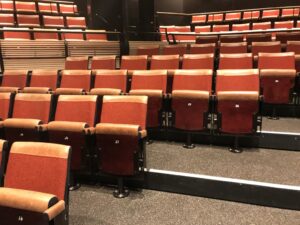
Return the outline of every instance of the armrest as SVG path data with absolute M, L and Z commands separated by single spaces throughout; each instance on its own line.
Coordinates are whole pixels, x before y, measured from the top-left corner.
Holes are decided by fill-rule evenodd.
M 175 98 L 193 99 L 209 99 L 209 92 L 207 91 L 199 91 L 183 90 L 174 90 L 172 93 L 172 97 Z
M 60 121 L 59 121 L 53 121 L 48 124 L 47 129 L 50 131 L 61 131 L 78 132 L 85 132 L 85 129 L 88 128 L 88 124 L 87 123 L 79 122 Z
M 260 76 L 263 77 L 296 77 L 296 70 L 292 69 L 261 69 L 260 72 Z
M 6 92 L 15 93 L 19 92 L 20 88 L 18 87 L 0 87 L 0 92 Z
M 123 92 L 119 89 L 107 88 L 95 88 L 91 90 L 90 93 L 92 95 L 119 95 Z
M 22 92 L 25 93 L 47 93 L 51 92 L 51 89 L 46 87 L 25 87 Z
M 140 127 L 137 125 L 120 124 L 102 123 L 101 123 L 96 125 L 96 134 L 102 134 L 121 135 L 136 136 L 138 137 L 140 133 Z
M 219 91 L 221 92 L 217 92 L 217 99 L 220 100 L 227 100 L 232 101 L 230 100 L 251 101 L 258 101 L 259 99 L 259 92 L 253 91 Z
M 85 127 L 84 132 L 86 135 L 91 135 L 95 134 L 95 130 L 96 131 L 94 127 L 88 127 L 90 128 L 86 128 Z
M 60 200 L 60 201 L 45 211 L 44 213 L 48 215 L 49 221 L 50 221 L 60 214 L 65 210 L 65 202 L 62 200 Z
M 0 121 L 0 128 L 3 128 L 4 126 L 4 121 Z
M 4 207 L 14 208 L 24 210 L 36 212 L 43 213 L 58 202 L 58 198 L 56 196 L 49 194 L 39 192 L 23 190 L 19 189 L 4 188 L 0 188 L 0 205 Z
M 84 90 L 79 88 L 57 88 L 55 92 L 55 94 L 71 94 L 76 95 L 76 94 L 80 95 L 84 94 Z
M 41 120 L 33 119 L 25 119 L 12 118 L 4 120 L 4 127 L 12 128 L 16 128 L 33 129 L 38 129 L 38 126 L 42 124 L 42 122 Z
M 151 97 L 161 97 L 162 99 L 163 95 L 163 91 L 161 90 L 155 90 L 143 89 L 139 89 L 137 90 L 132 90 L 128 93 L 131 95 L 145 95 Z
M 141 138 L 143 139 L 147 137 L 147 130 L 141 130 L 139 133 Z

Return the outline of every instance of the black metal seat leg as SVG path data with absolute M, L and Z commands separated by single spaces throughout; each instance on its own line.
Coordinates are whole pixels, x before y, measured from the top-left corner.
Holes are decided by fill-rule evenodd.
M 124 181 L 122 177 L 118 177 L 118 184 L 117 189 L 113 192 L 113 196 L 116 198 L 124 198 L 129 196 L 129 190 L 125 188 L 124 183 Z
M 235 136 L 234 138 L 234 142 L 233 146 L 229 147 L 229 151 L 233 153 L 242 153 L 243 151 L 243 150 L 239 145 L 239 141 L 238 143 L 239 139 L 238 141 L 238 136 Z
M 70 172 L 69 185 L 69 191 L 74 191 L 80 188 L 81 186 L 81 184 L 79 184 L 73 171 Z
M 195 146 L 192 142 L 192 137 L 191 133 L 187 133 L 186 143 L 182 146 L 185 148 L 190 149 L 194 149 L 195 147 Z

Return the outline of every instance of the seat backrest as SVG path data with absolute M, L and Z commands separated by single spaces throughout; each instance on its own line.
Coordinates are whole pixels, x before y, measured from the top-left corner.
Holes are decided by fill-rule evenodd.
M 148 96 L 104 96 L 103 101 L 101 117 L 101 123 L 125 124 L 134 125 L 139 125 L 142 130 L 146 129 L 146 121 Z
M 52 89 L 50 90 L 55 90 L 57 86 L 58 77 L 58 73 L 57 70 L 33 70 L 32 72 L 30 84 L 30 87 L 46 87 Z
M 209 70 L 203 69 L 199 70 L 176 70 L 174 74 L 173 85 L 173 90 L 190 90 L 207 91 L 211 93 L 212 86 L 212 82 L 213 70 Z
M 287 52 L 295 52 L 296 55 L 300 55 L 300 41 L 288 41 L 287 44 Z
M 218 42 L 219 39 L 217 35 L 212 35 L 210 36 L 202 36 L 196 37 L 196 43 L 199 44 L 215 43 L 217 46 Z
M 259 92 L 259 70 L 257 69 L 244 69 L 240 70 L 218 70 L 217 73 L 216 88 L 216 92 L 223 91 L 255 91 Z
M 90 126 L 94 126 L 96 124 L 97 96 L 93 95 L 60 95 L 58 99 L 55 116 L 55 121 L 61 121 L 78 122 L 82 122 L 86 123 Z
M 62 73 L 62 77 L 60 87 L 63 88 L 79 88 L 84 90 L 85 91 L 89 91 L 91 86 L 91 71 L 89 70 L 63 70 Z
M 40 23 L 39 16 L 37 15 L 27 15 L 17 14 L 17 21 L 19 26 L 34 27 L 40 27 Z
M 184 44 L 178 44 L 176 45 L 166 45 L 162 47 L 162 54 L 165 55 L 181 55 L 181 56 L 186 53 L 187 49 L 187 46 Z
M 151 70 L 160 69 L 179 69 L 179 55 L 153 55 L 151 59 Z
M 122 56 L 121 65 L 121 69 L 133 70 L 147 70 L 148 55 L 141 55 L 135 56 L 137 55 L 132 55 L 130 56 Z
M 91 33 L 93 32 L 106 32 L 106 30 L 91 30 L 89 29 L 85 31 L 87 32 L 86 35 L 86 40 L 91 41 L 106 41 L 108 40 L 107 35 L 108 34 L 102 33 L 103 34 L 99 33 Z M 88 33 L 89 31 L 90 33 Z
M 299 41 L 300 39 L 300 32 L 279 32 L 277 33 L 276 34 L 276 41 L 280 41 L 283 45 L 283 43 L 287 43 L 287 41 Z
M 220 54 L 219 67 L 220 70 L 229 69 L 252 69 L 253 67 L 253 58 L 252 53 L 242 53 L 240 54 Z
M 221 35 L 220 38 L 220 42 L 225 43 L 230 43 L 243 42 L 244 38 L 244 35 L 236 34 L 238 35 Z
M 59 5 L 59 9 L 60 13 L 65 14 L 73 14 L 78 12 L 77 5 L 73 4 L 66 4 L 60 3 Z
M 260 11 L 247 11 L 243 13 L 243 20 L 255 20 L 259 18 L 260 16 Z
M 253 55 L 256 55 L 261 52 L 272 53 L 282 52 L 281 51 L 281 43 L 278 41 L 274 41 L 272 42 L 252 42 L 252 51 Z
M 232 27 L 232 31 L 241 31 L 250 30 L 250 23 L 244 23 L 242 24 L 233 24 Z
M 40 13 L 51 13 L 55 14 L 59 12 L 58 11 L 57 4 L 55 3 L 38 2 L 38 8 Z
M 217 13 L 219 14 L 209 14 L 208 17 L 208 22 L 219 22 L 223 21 L 223 14 L 221 13 Z
M 141 89 L 146 90 L 161 90 L 165 93 L 166 93 L 167 83 L 167 70 L 155 70 L 149 71 L 145 70 L 143 71 L 134 71 L 132 77 L 132 78 L 131 90 L 137 90 Z
M 263 10 L 262 15 L 263 20 L 265 18 L 275 18 L 279 17 L 280 13 L 280 10 L 278 9 L 274 9 L 270 10 Z
M 274 26 L 275 29 L 286 28 L 286 29 L 290 29 L 294 27 L 294 21 L 290 20 L 291 21 L 275 21 Z
M 26 70 L 6 70 L 3 74 L 2 82 L 1 86 L 4 87 L 18 87 L 22 89 L 23 88 L 26 86 L 27 80 L 28 71 Z
M 32 142 L 15 142 L 12 146 L 10 152 L 4 184 L 5 188 L 15 188 L 52 194 L 56 196 L 61 200 L 68 202 L 68 177 L 70 154 L 70 147 L 62 145 L 46 143 Z
M 155 55 L 159 55 L 160 51 L 160 46 L 158 45 L 145 45 L 143 46 L 138 46 L 137 49 L 137 55 L 145 55 L 150 56 Z
M 11 113 L 13 100 L 12 95 L 11 93 L 0 93 L 0 120 L 4 120 L 8 118 L 9 118 Z
M 3 11 L 14 11 L 14 4 L 12 0 L 1 0 L 0 3 L 1 7 L 0 10 Z
M 187 54 L 183 56 L 182 69 L 206 69 L 213 70 L 214 68 L 214 54 Z
M 175 26 L 173 25 L 171 26 L 161 26 L 160 25 L 159 30 L 161 34 L 161 41 L 166 41 L 167 39 L 165 34 L 166 30 L 168 33 L 173 32 L 175 32 Z
M 258 68 L 261 69 L 295 69 L 295 53 L 293 52 L 285 52 L 281 53 L 259 53 L 258 56 Z
M 80 57 L 67 57 L 65 63 L 65 69 L 72 70 L 84 70 L 88 69 L 88 56 L 84 56 Z
M 95 81 L 94 88 L 111 88 L 118 89 L 122 90 L 123 93 L 126 93 L 127 81 L 127 70 L 95 70 L 97 71 L 93 71 L 95 75 Z
M 267 22 L 257 22 L 252 24 L 252 30 L 262 30 L 271 29 L 271 22 L 269 21 Z
M 253 42 L 271 42 L 272 40 L 272 34 L 270 33 L 266 33 L 264 34 L 246 34 L 246 40 L 248 44 L 248 45 L 252 43 Z
M 86 28 L 86 22 L 85 17 L 68 17 L 67 15 L 66 19 L 66 23 L 68 28 L 84 28 L 82 29 Z
M 14 26 L 15 22 L 14 15 L 12 14 L 5 14 L 1 13 L 0 16 L 0 26 Z
M 63 28 L 64 26 L 64 17 L 62 16 L 49 16 L 43 15 L 43 22 L 45 27 L 54 27 Z
M 300 8 L 285 8 L 287 9 L 282 9 L 281 17 L 295 17 L 299 16 Z
M 226 13 L 225 16 L 225 21 L 227 21 L 240 20 L 241 18 L 241 12 L 234 12 L 230 13 Z
M 28 28 L 22 28 L 22 31 L 9 31 L 9 29 L 7 26 L 7 31 L 4 31 L 3 34 L 5 40 L 30 40 L 31 38 L 30 33 Z M 16 30 L 19 28 L 13 28 L 11 29 L 16 29 Z M 24 30 L 28 30 L 29 31 L 24 31 Z
M 247 47 L 247 42 L 243 42 L 229 43 L 222 43 L 221 41 L 220 46 L 220 53 L 224 54 L 225 52 L 225 54 L 236 53 L 247 53 L 247 51 L 248 45 Z
M 298 20 L 296 26 L 298 28 L 300 28 L 300 20 Z
M 78 29 L 76 30 L 61 29 L 62 32 L 63 30 L 63 33 L 61 33 L 61 38 L 62 40 L 73 41 L 82 41 L 84 40 L 84 36 L 83 33 L 79 33 L 82 31 Z
M 207 19 L 207 15 L 195 15 L 197 16 L 192 16 L 192 23 L 205 23 Z
M 33 36 L 34 34 L 34 39 L 37 40 L 59 40 L 59 36 L 57 32 L 57 29 L 42 29 L 45 31 L 52 31 L 50 32 L 37 32 L 40 30 L 35 28 L 34 31 Z
M 216 49 L 216 44 L 214 43 L 210 43 L 206 44 L 191 44 L 190 47 L 190 54 L 214 54 Z
M 16 1 L 15 4 L 16 12 L 28 12 L 35 13 L 36 11 L 36 6 L 35 2 L 30 2 Z
M 13 110 L 12 118 L 36 119 L 37 119 L 41 120 L 44 124 L 48 122 L 50 118 L 52 101 L 52 95 L 50 94 L 36 94 L 18 93 L 15 98 Z
M 229 25 L 227 24 L 223 25 L 213 25 L 212 30 L 214 32 L 229 31 Z
M 6 167 L 7 162 L 8 148 L 8 142 L 4 140 L 0 139 L 0 187 L 4 186 L 3 185 L 4 172 Z
M 175 31 L 176 32 L 191 32 L 190 27 L 191 26 L 176 26 L 174 27 Z
M 195 31 L 196 33 L 207 32 L 211 32 L 211 26 L 209 25 L 205 25 L 207 26 L 197 26 L 195 27 Z
M 114 70 L 116 67 L 116 56 L 114 55 L 109 56 L 109 55 L 107 56 L 93 56 L 91 64 L 91 68 L 92 70 L 97 69 L 105 69 Z

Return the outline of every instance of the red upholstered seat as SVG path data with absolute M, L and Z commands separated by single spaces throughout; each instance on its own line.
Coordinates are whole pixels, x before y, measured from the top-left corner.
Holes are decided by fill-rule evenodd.
M 244 23 L 242 24 L 233 24 L 232 27 L 232 31 L 241 31 L 250 30 L 250 23 Z
M 86 22 L 85 17 L 71 17 L 67 16 L 66 19 L 66 23 L 68 28 L 80 28 L 85 29 L 86 27 Z
M 27 80 L 28 71 L 26 70 L 6 70 L 3 74 L 2 83 L 0 88 L 0 92 L 16 92 L 21 89 L 22 89 L 26 86 Z
M 265 19 L 278 18 L 280 14 L 280 9 L 274 9 L 270 10 L 263 10 L 262 15 L 262 19 Z
M 52 31 L 50 32 L 38 32 L 42 30 L 40 29 L 34 29 L 35 32 L 33 34 L 35 40 L 48 40 L 46 41 L 53 40 L 59 40 L 59 36 L 57 32 L 56 33 L 57 29 L 41 29 L 44 31 Z
M 65 69 L 70 70 L 84 70 L 88 69 L 88 56 L 84 56 L 80 57 L 67 57 L 65 63 Z
M 17 14 L 17 22 L 19 27 L 40 27 L 40 23 L 39 16 L 37 15 L 27 15 Z
M 287 9 L 282 9 L 281 16 L 282 18 L 293 17 L 297 17 L 299 16 L 300 8 L 285 8 Z
M 14 11 L 14 4 L 12 0 L 1 0 L 0 3 L 0 11 L 7 11 L 11 12 L 9 11 Z
M 91 41 L 105 41 L 109 40 L 107 38 L 107 34 L 93 33 L 92 32 L 95 32 L 95 31 L 100 32 L 106 32 L 106 30 L 91 30 L 90 29 L 86 30 L 87 34 L 86 32 L 86 40 Z M 90 32 L 92 33 L 87 33 Z
M 139 55 L 137 56 L 122 56 L 121 65 L 121 69 L 130 70 L 147 70 L 148 55 Z
M 281 52 L 281 43 L 276 41 L 272 42 L 252 42 L 252 52 L 254 56 L 257 56 L 259 52 L 260 53 L 277 53 Z
M 33 142 L 16 142 L 11 147 L 4 184 L 4 188 L 0 188 L 1 203 L 0 201 L 0 216 L 3 225 L 7 225 L 12 224 L 19 220 L 33 221 L 37 224 L 57 224 L 53 221 L 68 221 L 68 190 L 69 162 L 69 154 L 71 150 L 69 146 L 65 146 L 45 143 Z
M 162 69 L 172 70 L 173 69 L 179 69 L 179 55 L 153 55 L 151 59 L 151 70 Z
M 288 41 L 287 43 L 287 47 L 286 51 L 289 52 L 293 52 L 295 53 L 296 63 L 296 68 L 297 72 L 300 72 L 300 41 Z M 298 40 L 300 40 L 299 38 Z
M 145 45 L 143 46 L 138 46 L 137 49 L 137 55 L 147 55 L 148 57 L 154 55 L 159 55 L 160 51 L 160 46 L 158 45 Z
M 59 9 L 60 13 L 65 14 L 74 14 L 78 12 L 78 9 L 76 4 L 66 4 L 60 3 L 59 5 Z
M 229 25 L 227 24 L 223 25 L 213 25 L 212 27 L 212 31 L 215 32 L 229 31 Z
M 40 141 L 42 137 L 42 133 L 44 130 L 42 126 L 43 124 L 47 124 L 50 119 L 52 103 L 52 94 L 36 94 L 18 93 L 15 98 L 12 115 L 12 118 L 4 120 L 4 126 L 5 138 L 11 143 L 18 141 Z
M 208 17 L 208 22 L 219 22 L 223 21 L 223 14 L 221 13 L 219 14 L 209 14 Z
M 282 28 L 288 29 L 292 29 L 294 26 L 294 21 L 290 20 L 291 21 L 275 21 L 274 26 L 275 29 L 284 29 Z
M 296 73 L 295 66 L 295 52 L 287 52 L 283 53 L 258 53 L 258 68 L 260 69 L 261 85 L 264 97 L 264 102 L 268 103 L 279 104 L 285 104 L 289 103 L 290 99 L 290 94 L 291 90 L 294 86 Z
M 7 93 L 7 92 L 5 93 L 0 93 L 0 119 L 1 121 L 6 119 L 9 118 L 11 113 L 13 100 L 13 95 L 11 93 Z
M 30 40 L 31 38 L 30 33 L 28 28 L 11 28 L 8 27 L 4 29 L 6 29 L 7 30 L 3 32 L 4 39 L 7 40 Z M 10 31 L 11 29 L 16 30 L 21 30 L 19 31 Z
M 91 87 L 91 71 L 89 70 L 63 70 L 62 73 L 60 88 L 57 88 L 56 91 L 57 94 L 72 94 L 79 95 L 89 91 Z
M 205 122 L 207 119 L 205 115 L 209 109 L 209 97 L 211 92 L 212 82 L 212 78 L 213 70 L 177 70 L 174 74 L 173 86 L 172 97 L 172 108 L 174 112 L 175 116 L 175 120 L 174 127 L 179 129 L 192 131 L 197 130 L 204 130 L 207 124 Z
M 132 82 L 131 86 L 130 95 L 145 95 L 149 97 L 148 102 L 147 127 L 156 127 L 160 126 L 160 110 L 162 109 L 163 97 L 166 92 L 167 86 L 167 70 L 153 70 L 151 71 L 134 71 L 132 77 Z
M 58 9 L 57 4 L 53 2 L 54 3 L 48 2 L 38 2 L 38 9 L 40 13 L 45 13 L 56 14 L 58 13 Z
M 161 39 L 161 41 L 167 41 L 167 39 L 165 34 L 166 30 L 168 33 L 173 32 L 175 32 L 175 27 L 174 25 L 172 26 L 161 26 L 160 25 L 159 30 L 161 34 L 160 33 Z
M 97 69 L 107 69 L 114 70 L 116 67 L 116 56 L 114 55 L 109 56 L 109 55 L 107 56 L 93 56 L 91 64 L 91 68 L 92 70 Z
M 252 69 L 253 67 L 253 58 L 252 53 L 242 53 L 240 54 L 220 54 L 219 67 L 220 70 L 233 69 Z
M 214 68 L 214 54 L 187 54 L 183 56 L 182 67 L 182 69 L 206 69 L 213 70 Z
M 196 33 L 207 32 L 211 32 L 211 25 L 208 25 L 204 26 L 197 26 L 195 27 L 195 31 Z
M 162 54 L 165 55 L 179 55 L 181 56 L 185 54 L 187 50 L 187 45 L 183 44 L 178 44 L 176 45 L 166 45 L 162 47 Z
M 106 173 L 119 176 L 132 176 L 143 170 L 144 161 L 143 139 L 147 136 L 146 129 L 147 101 L 147 96 L 104 96 L 101 117 L 101 123 L 97 124 L 96 129 L 97 148 L 102 150 L 99 153 L 99 169 Z
M 6 168 L 7 161 L 8 149 L 8 145 L 7 141 L 0 139 L 0 184 L 1 188 L 3 186 L 4 172 Z
M 230 13 L 226 13 L 225 16 L 225 21 L 237 21 L 241 19 L 241 12 L 232 12 Z
M 43 22 L 45 27 L 64 28 L 62 27 L 66 26 L 64 24 L 64 17 L 62 16 L 49 16 L 43 15 Z
M 247 12 L 243 12 L 243 20 L 258 20 L 260 16 L 260 11 L 245 11 Z
M 276 34 L 276 41 L 280 41 L 282 45 L 284 45 L 288 42 L 286 41 L 299 41 L 300 39 L 300 32 L 279 32 L 277 33 Z
M 272 34 L 270 33 L 267 33 L 263 34 L 246 34 L 246 40 L 249 46 L 250 44 L 251 46 L 252 42 L 271 42 L 272 40 Z
M 207 15 L 194 15 L 196 16 L 192 16 L 192 24 L 201 23 L 205 23 L 207 19 Z
M 244 35 L 239 35 L 240 34 L 236 35 L 221 35 L 220 38 L 220 42 L 223 43 L 230 43 L 243 42 L 244 40 Z
M 26 12 L 35 13 L 37 12 L 36 7 L 36 6 L 35 2 L 29 2 L 17 1 L 16 0 L 15 5 L 16 12 Z
M 270 29 L 272 28 L 271 23 L 270 21 L 266 22 L 257 22 L 252 24 L 252 30 L 263 30 Z
M 220 43 L 220 53 L 222 54 L 239 53 L 247 53 L 247 47 L 248 49 L 247 42 L 237 42 L 235 43 Z
M 258 113 L 259 105 L 259 71 L 255 69 L 251 69 L 249 70 L 218 70 L 217 73 L 216 88 L 217 104 L 217 108 L 219 124 L 219 128 L 221 132 L 236 134 L 245 134 L 252 133 L 256 131 L 256 127 L 254 126 L 256 119 L 255 115 Z
M 95 81 L 93 89 L 91 90 L 91 94 L 102 95 L 118 95 L 122 93 L 126 93 L 127 81 L 127 70 L 95 70 L 97 71 L 93 71 L 93 72 L 95 76 Z
M 298 19 L 296 26 L 298 28 L 300 28 L 300 21 Z
M 62 40 L 73 41 L 83 41 L 84 39 L 84 34 L 83 36 L 82 30 L 76 29 L 78 30 L 74 29 L 73 30 L 67 29 L 62 29 L 60 30 L 65 32 L 60 34 L 62 35 L 61 36 Z
M 191 44 L 190 47 L 190 54 L 215 54 L 216 44 L 214 43 L 209 43 L 207 44 Z
M 180 42 L 190 42 L 195 40 L 195 37 L 194 36 L 184 35 L 177 35 L 176 38 L 177 41 Z M 182 33 L 191 32 L 191 27 L 189 26 L 176 26 L 174 27 L 175 31 L 175 32 Z
M 58 78 L 58 74 L 57 70 L 33 70 L 31 76 L 30 83 L 29 87 L 25 87 L 23 91 L 27 93 L 48 93 L 49 91 L 53 91 L 56 89 L 57 85 Z
M 15 24 L 14 15 L 12 14 L 5 14 L 1 13 L 0 16 L 0 26 L 14 26 Z
M 196 44 L 202 44 L 213 43 L 217 45 L 218 43 L 219 38 L 218 37 L 217 35 L 212 35 L 210 36 L 202 36 L 196 37 Z

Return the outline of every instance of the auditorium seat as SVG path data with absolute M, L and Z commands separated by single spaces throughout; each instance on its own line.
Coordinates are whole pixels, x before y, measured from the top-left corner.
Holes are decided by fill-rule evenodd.
M 53 2 L 38 2 L 38 9 L 40 13 L 56 14 L 58 13 L 58 11 L 57 4 Z
M 191 44 L 190 47 L 190 54 L 215 54 L 216 44 L 214 43 L 209 43 L 207 44 Z
M 225 21 L 239 21 L 241 18 L 241 12 L 229 12 L 225 14 Z
M 49 122 L 52 108 L 52 94 L 36 94 L 22 93 L 18 93 L 15 97 L 12 114 L 12 117 L 7 119 L 3 121 L 5 139 L 11 144 L 16 141 L 45 141 L 45 132 L 46 130 L 44 126 Z
M 217 14 L 209 14 L 208 17 L 208 21 L 206 22 L 222 22 L 223 20 L 223 14 L 221 13 Z
M 10 151 L 6 174 L 4 181 L 4 187 L 0 188 L 0 219 L 2 225 L 9 225 L 22 223 L 45 224 L 68 224 L 68 203 L 69 195 L 67 189 L 68 185 L 69 167 L 69 155 L 71 150 L 69 146 L 56 145 L 47 143 L 31 142 L 15 142 L 12 146 Z
M 257 34 L 246 34 L 246 40 L 249 46 L 250 45 L 253 43 L 251 42 L 271 42 L 272 40 L 272 34 L 270 33 L 266 33 L 264 34 L 261 33 Z
M 165 55 L 179 55 L 181 56 L 185 54 L 187 50 L 187 45 L 185 44 L 177 44 L 175 45 L 166 45 L 162 47 L 162 54 Z
M 86 27 L 86 22 L 85 17 L 71 17 L 67 16 L 66 19 L 66 24 L 68 28 L 78 28 L 85 29 Z
M 103 33 L 102 34 L 100 33 L 92 33 L 93 32 L 97 31 L 98 32 L 106 32 L 106 30 L 94 30 L 88 29 L 86 30 L 87 34 L 86 32 L 86 40 L 91 41 L 105 41 L 109 40 L 107 38 L 107 34 Z M 88 32 L 92 32 L 90 33 L 88 33 Z
M 62 40 L 71 41 L 82 41 L 84 40 L 84 36 L 83 33 L 80 32 L 83 30 L 75 29 L 71 29 L 73 30 L 67 29 L 62 29 L 60 30 L 64 33 L 61 33 L 61 38 Z
M 196 16 L 192 16 L 192 24 L 201 23 L 206 23 L 207 17 L 207 15 L 194 15 Z
M 257 22 L 252 24 L 252 30 L 265 30 L 270 29 L 272 28 L 271 23 L 272 22 L 268 21 L 266 22 Z
M 7 92 L 3 92 L 5 93 L 0 93 L 0 124 L 2 128 L 3 126 L 3 120 L 7 119 L 7 118 L 11 117 L 13 102 L 14 98 L 14 94 Z
M 4 176 L 4 172 L 6 168 L 6 166 L 8 155 L 8 145 L 7 141 L 0 139 L 0 190 L 2 186 L 3 187 Z
M 229 25 L 228 24 L 222 25 L 218 25 L 214 24 L 212 27 L 212 31 L 215 32 L 225 32 L 229 31 Z
M 250 30 L 250 23 L 244 23 L 240 24 L 232 24 L 232 31 L 243 31 Z
M 1 27 L 6 26 L 14 26 L 15 24 L 14 15 L 12 14 L 5 14 L 1 13 L 0 16 L 0 25 Z
M 163 99 L 166 92 L 167 86 L 167 70 L 154 70 L 150 71 L 134 71 L 132 77 L 132 82 L 131 86 L 130 95 L 145 95 L 149 97 L 148 101 L 147 118 L 147 127 L 151 128 L 158 127 L 162 125 L 160 119 L 161 118 L 160 113 L 163 107 Z
M 151 67 L 150 65 L 151 70 L 159 70 L 163 69 L 172 70 L 179 69 L 179 55 L 153 55 L 151 59 Z
M 10 0 L 1 0 L 0 3 L 0 11 L 5 11 L 9 12 L 14 11 L 14 1 Z
M 118 198 L 123 198 L 129 195 L 129 191 L 124 187 L 123 178 L 137 175 L 142 172 L 143 174 L 145 163 L 145 140 L 147 136 L 146 126 L 147 104 L 148 97 L 144 96 L 104 96 L 100 123 L 97 123 L 96 130 L 97 149 L 100 149 L 98 159 L 98 168 L 104 173 L 118 177 L 118 188 L 114 192 L 114 196 Z
M 288 104 L 290 101 L 290 95 L 291 91 L 294 87 L 296 74 L 295 65 L 295 52 L 286 52 L 284 53 L 258 53 L 258 68 L 260 69 L 261 85 L 265 103 L 278 104 Z
M 295 54 L 296 61 L 295 63 L 296 69 L 299 74 L 300 70 L 300 41 L 288 41 L 287 43 L 287 47 L 286 51 L 289 52 L 294 52 Z M 298 40 L 300 40 L 299 38 Z
M 247 11 L 243 12 L 243 20 L 258 20 L 260 17 L 260 11 Z
M 48 130 L 49 142 L 72 146 L 71 163 L 71 171 L 74 176 L 71 182 L 71 190 L 79 187 L 77 180 L 76 172 L 87 169 L 90 163 L 88 156 L 90 154 L 88 146 L 88 140 L 95 132 L 94 126 L 98 120 L 98 116 L 97 107 L 98 97 L 94 95 L 59 95 L 54 120 L 48 124 L 47 128 Z
M 193 148 L 194 146 L 192 143 L 191 136 L 190 132 L 195 131 L 200 131 L 205 130 L 207 126 L 209 107 L 209 102 L 211 91 L 212 86 L 212 82 L 213 70 L 177 70 L 174 74 L 173 86 L 172 95 L 172 109 L 174 117 L 173 121 L 174 121 L 173 127 L 177 129 L 183 130 L 188 132 L 187 135 L 186 143 L 183 147 L 189 148 Z
M 277 53 L 281 52 L 281 43 L 278 41 L 274 41 L 272 42 L 252 42 L 251 49 L 252 47 L 252 53 L 255 59 L 257 57 L 258 53 Z
M 116 67 L 116 56 L 114 55 L 105 55 L 101 56 L 93 56 L 91 64 L 91 69 L 94 70 L 99 69 L 114 70 Z
M 276 41 L 280 41 L 283 47 L 283 49 L 285 49 L 287 41 L 299 41 L 300 39 L 300 32 L 279 32 L 277 33 L 276 34 Z
M 183 56 L 182 65 L 182 69 L 206 69 L 213 70 L 214 68 L 214 54 L 186 54 Z
M 239 54 L 220 54 L 219 65 L 219 69 L 222 70 L 231 69 L 229 70 L 240 69 L 252 69 L 253 67 L 253 60 L 252 53 L 243 53 Z
M 10 92 L 15 93 L 22 89 L 26 86 L 27 82 L 27 78 L 28 72 L 27 70 L 5 70 L 3 74 L 2 81 L 0 89 L 0 92 Z
M 57 70 L 47 70 L 35 69 L 37 70 L 33 70 L 31 75 L 30 84 L 29 86 L 24 88 L 23 91 L 23 92 L 28 93 L 48 93 L 55 90 L 57 86 L 58 78 L 58 74 Z
M 218 43 L 218 35 L 212 35 L 210 36 L 200 36 L 196 37 L 196 44 L 202 44 L 213 43 L 217 45 Z
M 27 15 L 17 14 L 17 23 L 19 27 L 40 27 L 40 23 L 39 16 L 37 15 Z
M 203 26 L 195 26 L 195 33 L 207 32 L 211 32 L 211 25 L 207 25 Z
M 262 19 L 274 19 L 278 18 L 280 14 L 280 10 L 278 9 L 269 9 L 271 10 L 267 9 L 269 10 L 263 10 L 262 15 Z
M 299 13 L 300 9 L 298 8 L 285 8 L 287 9 L 282 9 L 281 12 L 281 17 L 284 18 L 292 18 L 296 17 L 296 19 L 299 15 Z
M 300 20 L 298 20 L 296 26 L 298 28 L 300 28 Z
M 159 28 L 161 39 L 161 41 L 167 41 L 166 32 L 167 31 L 168 33 L 173 32 L 175 32 L 175 26 L 173 25 L 169 26 L 160 26 Z M 171 38 L 170 35 L 169 38 Z
M 237 34 L 235 35 L 221 35 L 220 38 L 220 42 L 223 43 L 230 43 L 243 42 L 244 38 L 244 35 Z
M 75 4 L 64 4 L 60 3 L 59 5 L 59 9 L 60 13 L 65 14 L 73 14 L 78 13 L 77 5 Z
M 153 55 L 159 55 L 160 53 L 160 46 L 158 45 L 145 45 L 141 46 L 138 46 L 137 49 L 137 55 L 148 55 L 146 56 L 151 57 Z
M 65 69 L 68 70 L 86 70 L 88 69 L 89 61 L 89 57 L 87 56 L 78 56 L 80 57 L 75 56 L 77 57 L 67 57 L 65 63 Z
M 54 40 L 59 40 L 59 36 L 57 32 L 57 29 L 47 29 L 43 28 L 43 29 L 36 28 L 32 29 L 34 30 L 33 34 L 34 38 L 34 40 L 45 40 L 49 41 Z M 48 31 L 50 32 L 47 32 Z
M 184 35 L 179 35 L 175 36 L 177 42 L 192 42 L 196 39 L 195 38 L 194 36 Z M 189 26 L 175 26 L 174 29 L 175 27 L 175 32 L 182 33 L 192 32 L 191 31 L 191 27 Z
M 45 27 L 58 28 L 63 28 L 65 27 L 64 22 L 64 17 L 62 16 L 51 16 L 43 15 L 43 22 Z
M 77 95 L 84 94 L 90 90 L 91 86 L 91 71 L 89 70 L 63 70 L 62 72 L 60 88 L 57 88 L 55 92 L 57 94 L 62 94 Z
M 27 2 L 19 1 L 15 1 L 15 9 L 17 13 L 22 12 L 26 12 L 35 13 L 37 12 L 36 7 L 36 6 L 35 2 Z
M 129 71 L 138 70 L 147 70 L 148 56 L 146 55 L 136 55 L 124 56 L 123 54 L 121 61 L 121 69 L 126 70 L 131 70 Z
M 30 32 L 29 28 L 15 28 L 5 27 L 5 31 L 3 33 L 4 39 L 7 40 L 29 40 L 31 39 Z
M 288 21 L 275 21 L 274 24 L 274 28 L 277 29 L 292 29 L 294 26 L 294 21 L 290 20 Z
M 222 54 L 239 53 L 247 53 L 247 51 L 248 47 L 246 42 L 242 42 L 228 43 L 222 43 L 221 41 L 220 46 L 220 53 Z
M 102 95 L 100 96 L 109 95 L 119 95 L 122 93 L 126 93 L 127 83 L 127 70 L 94 70 L 93 73 L 95 77 L 95 81 L 93 89 L 91 89 L 90 94 L 95 95 Z

